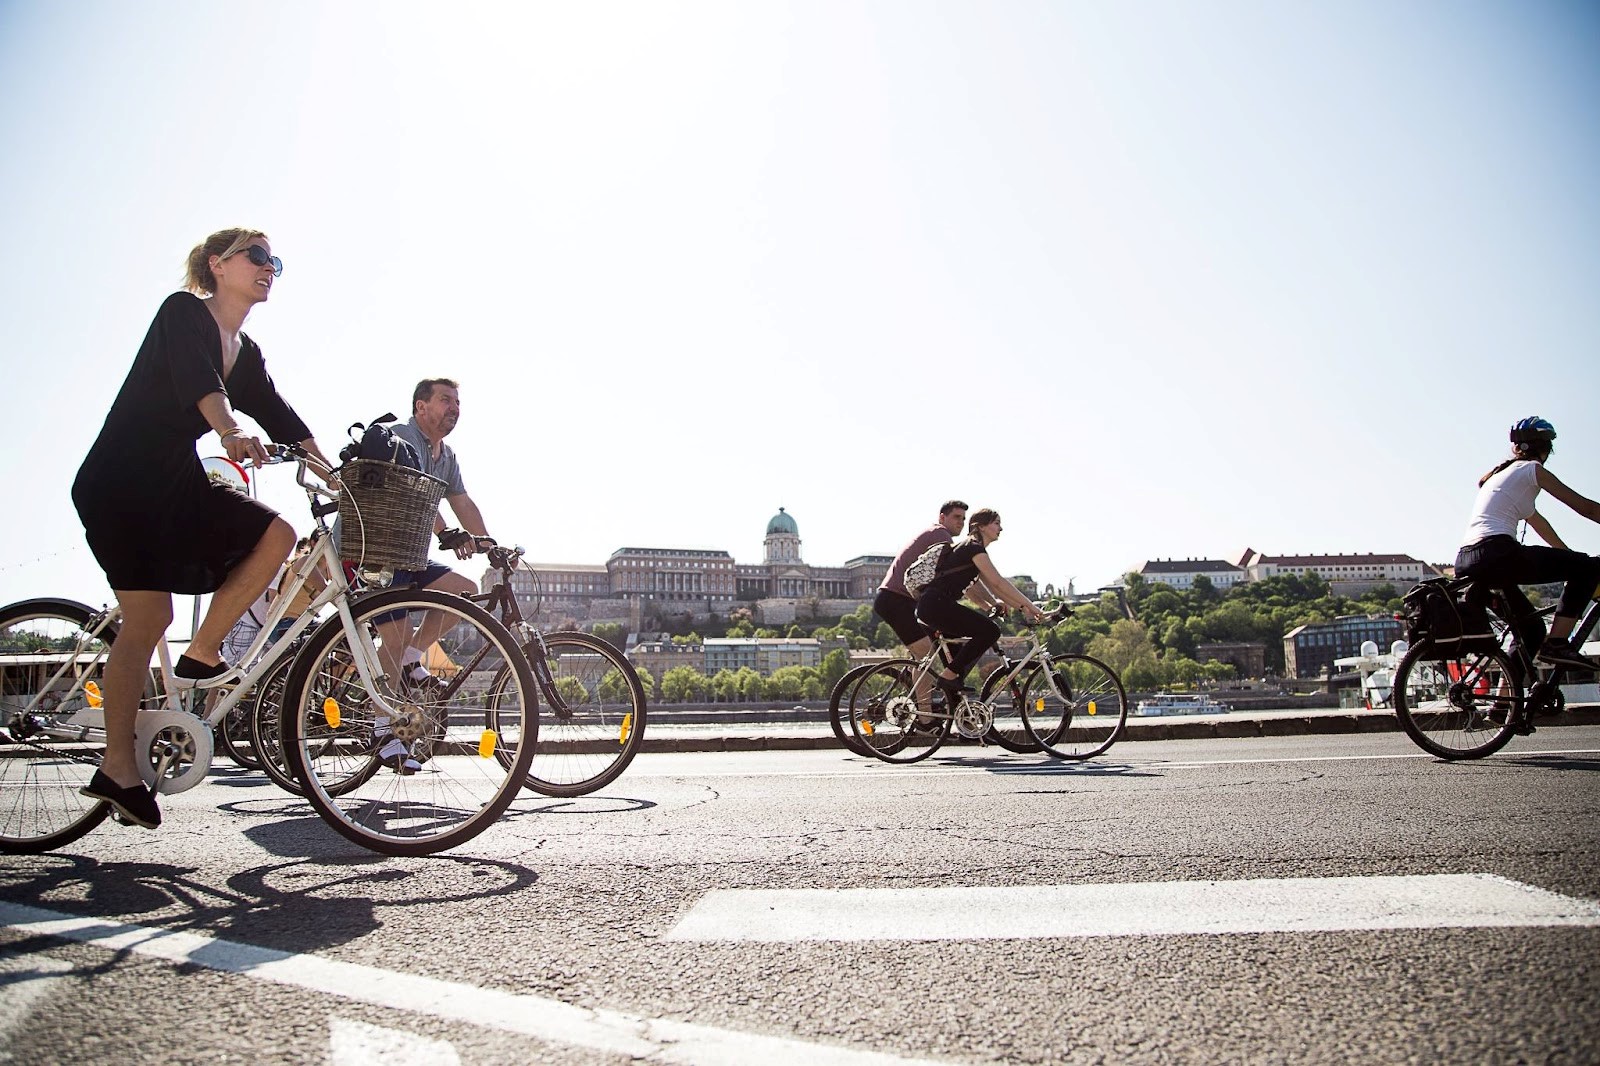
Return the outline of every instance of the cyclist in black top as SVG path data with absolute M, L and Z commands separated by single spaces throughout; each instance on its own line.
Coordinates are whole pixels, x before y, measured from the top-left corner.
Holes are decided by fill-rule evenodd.
M 936 577 L 923 590 L 917 602 L 917 617 L 924 624 L 948 637 L 962 636 L 970 638 L 954 652 L 951 663 L 934 678 L 937 684 L 949 694 L 961 694 L 966 673 L 998 639 L 1001 630 L 992 619 L 959 603 L 967 588 L 977 580 L 992 598 L 1021 611 L 1029 622 L 1041 621 L 1043 613 L 994 568 L 986 548 L 1002 534 L 1000 514 L 985 507 L 970 514 L 967 537 L 956 543 L 945 558 Z

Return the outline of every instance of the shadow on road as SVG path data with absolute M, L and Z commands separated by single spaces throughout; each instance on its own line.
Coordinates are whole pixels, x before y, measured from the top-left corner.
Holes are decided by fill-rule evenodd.
M 1536 756 L 1513 756 L 1499 760 L 1512 764 L 1560 770 L 1600 772 L 1600 759 L 1592 756 L 1582 757 L 1568 757 L 1557 755 L 1540 755 Z
M 995 757 L 975 756 L 934 756 L 927 764 L 954 768 L 977 769 L 1004 776 L 1072 777 L 1146 777 L 1159 776 L 1147 770 L 1135 770 L 1131 765 L 1114 762 L 1086 760 L 1081 762 L 1052 759 L 1048 761 L 1019 761 L 1029 756 L 1008 755 Z
M 0 898 L 73 915 L 154 926 L 171 931 L 194 932 L 297 954 L 313 952 L 359 939 L 385 925 L 384 911 L 457 902 L 475 902 L 525 889 L 539 880 L 535 872 L 513 864 L 476 858 L 439 857 L 405 862 L 427 866 L 374 868 L 390 860 L 364 854 L 361 858 L 301 860 L 259 866 L 231 875 L 222 886 L 207 882 L 200 868 L 154 863 L 99 862 L 88 858 L 47 856 L 32 870 L 0 870 Z

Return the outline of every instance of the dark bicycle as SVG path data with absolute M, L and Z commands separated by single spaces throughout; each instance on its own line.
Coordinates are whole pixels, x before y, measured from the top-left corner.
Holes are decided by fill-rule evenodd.
M 1422 750 L 1447 760 L 1481 758 L 1502 749 L 1514 736 L 1534 733 L 1536 718 L 1559 713 L 1566 707 L 1560 683 L 1593 673 L 1539 663 L 1533 658 L 1538 646 L 1516 636 L 1540 616 L 1553 613 L 1553 606 L 1528 616 L 1508 618 L 1504 598 L 1492 592 L 1488 604 L 1497 620 L 1495 635 L 1448 640 L 1423 637 L 1408 649 L 1395 669 L 1394 704 L 1401 727 Z M 1573 646 L 1582 647 L 1600 623 L 1600 592 L 1598 588 L 1571 635 Z M 1463 577 L 1443 586 L 1453 598 L 1465 594 L 1474 581 Z
M 575 631 L 543 632 L 524 618 L 514 591 L 513 577 L 525 554 L 522 548 L 501 547 L 488 537 L 476 540 L 500 578 L 488 591 L 468 598 L 498 615 L 507 630 L 517 635 L 545 705 L 540 714 L 537 745 L 526 779 L 526 787 L 544 795 L 563 798 L 584 795 L 604 787 L 624 772 L 642 746 L 647 710 L 643 687 L 633 666 L 617 647 L 594 635 Z M 487 727 L 495 729 L 495 703 L 490 700 Z M 501 758 L 515 759 L 515 746 L 508 745 Z

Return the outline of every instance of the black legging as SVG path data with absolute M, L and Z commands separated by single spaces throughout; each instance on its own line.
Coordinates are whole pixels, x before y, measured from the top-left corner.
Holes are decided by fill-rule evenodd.
M 921 622 L 948 637 L 969 637 L 967 641 L 955 649 L 949 667 L 962 680 L 971 668 L 999 638 L 1000 630 L 998 625 L 988 617 L 953 600 L 936 594 L 926 594 L 918 600 L 917 617 Z
M 1456 560 L 1456 575 L 1496 588 L 1504 597 L 1511 616 L 1506 619 L 1509 623 L 1523 623 L 1534 614 L 1534 608 L 1518 586 L 1566 581 L 1556 612 L 1558 617 L 1577 618 L 1600 582 L 1600 559 L 1579 552 L 1538 545 L 1524 545 L 1511 536 L 1491 536 L 1461 549 Z M 1538 646 L 1531 634 L 1518 625 L 1518 632 L 1533 648 Z

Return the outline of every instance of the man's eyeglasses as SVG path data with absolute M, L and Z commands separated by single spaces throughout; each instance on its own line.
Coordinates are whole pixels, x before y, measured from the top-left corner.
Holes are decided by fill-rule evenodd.
M 270 263 L 273 269 L 274 276 L 281 276 L 283 269 L 283 264 L 279 257 L 270 255 L 262 246 L 252 244 L 242 250 L 252 264 L 258 267 L 265 266 Z

